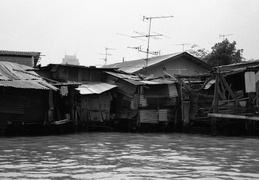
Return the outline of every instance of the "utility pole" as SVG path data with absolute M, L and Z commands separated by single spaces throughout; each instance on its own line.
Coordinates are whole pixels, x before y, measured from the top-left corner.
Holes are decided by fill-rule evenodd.
M 108 50 L 116 50 L 112 48 L 109 48 L 105 47 L 105 54 L 101 54 L 101 55 L 105 55 L 105 57 L 103 58 L 105 62 L 105 65 L 107 65 L 108 56 L 110 56 L 112 55 L 108 53 Z
M 232 36 L 234 34 L 221 34 L 223 35 L 219 35 L 219 39 L 220 38 L 222 37 L 224 42 L 226 36 Z
M 142 52 L 145 52 L 146 53 L 146 57 L 145 70 L 148 65 L 149 55 L 150 54 L 158 54 L 155 52 L 150 52 L 149 46 L 150 42 L 150 37 L 160 36 L 164 36 L 161 34 L 157 34 L 151 35 L 151 28 L 152 20 L 155 19 L 167 18 L 171 18 L 174 16 L 165 16 L 149 17 L 143 16 L 143 21 L 147 20 L 148 21 L 149 21 L 148 33 L 147 35 L 131 36 L 133 38 L 146 37 L 147 39 L 147 47 L 146 51 L 142 51 L 140 50 L 142 49 L 137 49 L 141 51 Z

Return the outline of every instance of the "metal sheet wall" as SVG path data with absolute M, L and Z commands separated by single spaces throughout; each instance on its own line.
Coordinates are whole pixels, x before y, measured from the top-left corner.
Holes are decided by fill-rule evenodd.
M 140 119 L 140 123 L 150 123 L 155 124 L 153 123 L 158 123 L 158 121 L 159 119 L 157 110 L 141 110 L 139 111 Z
M 138 94 L 134 94 L 134 95 L 131 101 L 131 109 L 133 110 L 137 110 L 139 106 L 139 95 Z
M 166 122 L 170 120 L 171 119 L 172 111 L 171 109 L 160 109 L 158 110 L 154 109 L 152 110 L 140 110 L 139 113 L 140 119 L 140 123 L 148 123 L 152 124 L 162 122 Z
M 171 109 L 159 109 L 158 111 L 159 117 L 159 121 L 162 122 L 166 122 L 170 120 L 171 119 L 171 115 L 172 111 Z
M 118 91 L 123 94 L 128 96 L 133 97 L 133 96 L 135 93 L 137 89 L 137 86 L 134 85 L 127 82 L 123 80 L 119 80 L 115 83 L 118 85 Z

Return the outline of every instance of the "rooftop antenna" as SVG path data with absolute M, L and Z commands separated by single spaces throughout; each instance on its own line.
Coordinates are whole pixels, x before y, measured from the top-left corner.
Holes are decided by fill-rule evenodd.
M 130 47 L 130 46 L 126 48 L 135 49 L 136 49 L 140 52 L 147 53 L 146 51 L 142 50 L 142 45 L 141 45 L 137 47 Z M 157 51 L 149 51 L 148 55 L 149 54 L 156 55 L 160 55 L 161 51 L 161 50 Z
M 145 20 L 149 21 L 148 35 L 147 33 L 146 35 L 132 36 L 132 38 L 146 37 L 147 39 L 147 47 L 146 51 L 142 51 L 146 53 L 146 57 L 145 61 L 146 59 L 145 68 L 149 65 L 148 64 L 149 54 L 151 54 L 155 52 L 150 52 L 149 47 L 150 41 L 150 37 L 162 36 L 162 34 L 153 34 L 152 36 L 151 31 L 151 24 L 153 19 L 169 18 L 175 17 L 173 16 L 154 16 L 146 17 L 148 16 L 143 16 L 142 20 L 145 21 Z
M 219 36 L 220 39 L 222 36 L 224 42 L 226 36 L 232 36 L 234 34 L 222 34 L 220 35 Z
M 108 50 L 116 50 L 112 48 L 109 48 L 105 47 L 105 54 L 101 54 L 101 55 L 105 55 L 105 57 L 103 58 L 105 62 L 105 65 L 107 65 L 108 56 L 110 56 L 112 55 L 108 53 Z
M 184 49 L 185 45 L 191 45 L 188 43 L 182 43 L 180 44 L 174 44 L 177 45 L 182 45 L 183 49 L 182 51 L 184 52 L 185 51 L 185 47 Z

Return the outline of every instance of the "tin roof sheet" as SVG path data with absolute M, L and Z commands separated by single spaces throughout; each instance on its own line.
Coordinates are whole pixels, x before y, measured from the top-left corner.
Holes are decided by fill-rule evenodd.
M 207 64 L 201 60 L 193 56 L 187 52 L 179 52 L 177 53 L 173 53 L 171 54 L 158 56 L 149 58 L 147 66 L 146 65 L 146 59 L 142 59 L 130 61 L 127 61 L 119 63 L 112 64 L 104 66 L 102 67 L 107 68 L 116 68 L 120 70 L 128 73 L 132 73 L 137 72 L 146 67 L 149 67 L 160 63 L 169 60 L 174 60 L 181 56 L 188 57 L 188 60 L 192 61 L 192 62 L 200 65 L 207 69 L 211 69 L 210 65 Z
M 48 83 L 44 80 L 36 73 L 33 71 L 26 71 L 29 70 L 34 70 L 31 67 L 15 63 L 7 62 L 1 62 L 0 60 L 0 86 L 17 88 L 28 89 L 39 89 L 46 90 L 53 89 L 51 90 L 56 90 L 58 89 L 54 86 Z
M 139 81 L 142 82 L 143 84 L 152 85 L 167 84 L 173 84 L 176 82 L 171 80 L 157 79 L 159 80 L 145 81 Z
M 10 87 L 24 89 L 37 89 L 46 90 L 53 89 L 51 90 L 55 90 L 59 89 L 42 80 L 13 80 L 11 81 L 0 81 L 0 86 L 5 87 Z
M 127 61 L 119 63 L 112 64 L 104 66 L 104 68 L 118 68 L 120 70 L 128 73 L 132 73 L 140 70 L 144 68 L 146 64 L 146 60 L 144 59 L 138 59 L 140 60 Z M 167 55 L 152 57 L 148 60 L 148 65 L 146 66 L 152 66 L 150 65 L 156 64 L 167 59 L 175 56 L 181 54 L 179 53 L 176 53 Z
M 150 85 L 167 84 L 172 84 L 177 82 L 174 80 L 169 80 L 161 78 L 149 79 L 151 80 L 140 78 L 139 76 L 130 74 L 117 73 L 111 72 L 106 72 L 106 73 L 116 77 L 120 79 L 122 79 L 132 84 L 137 85 Z
M 99 82 L 88 82 L 90 83 L 80 85 L 78 88 L 75 88 L 80 91 L 80 94 L 88 95 L 93 94 L 100 94 L 116 87 L 117 87 L 116 85 L 112 85 L 107 83 Z

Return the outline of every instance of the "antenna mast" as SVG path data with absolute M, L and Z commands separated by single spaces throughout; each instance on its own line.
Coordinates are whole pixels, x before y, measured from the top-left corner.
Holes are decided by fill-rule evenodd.
M 148 34 L 147 35 L 137 36 L 132 36 L 132 38 L 145 37 L 147 37 L 148 41 L 147 42 L 147 49 L 145 53 L 146 53 L 146 58 L 145 69 L 148 65 L 149 54 L 154 54 L 154 52 L 150 52 L 149 47 L 150 41 L 150 37 L 158 36 L 162 36 L 162 34 L 151 35 L 150 32 L 151 34 L 151 24 L 153 19 L 169 18 L 174 17 L 172 16 L 165 16 L 149 17 L 143 16 L 143 21 L 148 20 L 149 22 Z
M 220 38 L 222 37 L 224 42 L 226 36 L 232 36 L 234 34 L 221 34 L 223 35 L 219 35 L 219 39 Z
M 109 48 L 105 47 L 105 54 L 101 54 L 101 55 L 105 55 L 105 57 L 103 58 L 105 62 L 105 65 L 107 65 L 108 56 L 112 55 L 108 53 L 108 50 L 116 50 L 112 48 Z
M 184 43 L 180 44 L 174 44 L 177 45 L 182 45 L 183 49 L 182 51 L 184 52 L 185 48 L 184 50 L 185 45 L 191 45 L 188 43 Z

